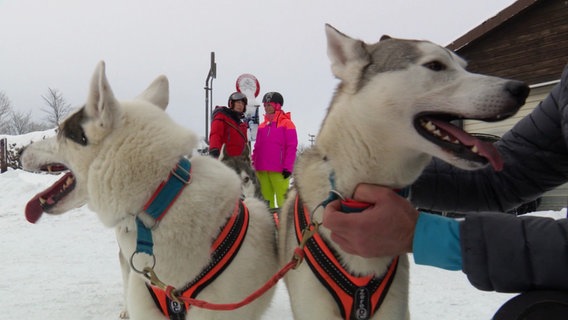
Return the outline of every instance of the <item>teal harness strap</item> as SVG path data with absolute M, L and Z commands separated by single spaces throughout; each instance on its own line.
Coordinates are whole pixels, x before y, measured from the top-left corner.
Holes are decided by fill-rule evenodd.
M 185 158 L 181 158 L 171 172 L 167 180 L 163 181 L 157 189 L 154 194 L 146 204 L 144 208 L 145 212 L 157 221 L 161 220 L 165 215 L 173 204 L 183 189 L 190 183 L 191 177 L 191 162 Z M 136 253 L 142 252 L 153 256 L 153 242 L 151 229 L 147 227 L 139 217 L 136 218 L 137 228 L 137 240 Z
M 135 253 L 145 253 L 149 255 L 153 255 L 153 241 L 151 231 L 151 229 L 147 228 L 141 220 L 137 216 L 136 220 L 137 230 L 137 242 L 136 249 Z
M 340 193 L 335 190 L 335 173 L 336 172 L 332 171 L 329 176 L 329 180 L 331 187 L 328 197 L 321 204 L 324 208 L 331 202 L 335 200 L 341 200 L 341 211 L 345 213 L 355 213 L 360 212 L 369 207 L 369 204 L 361 202 L 348 198 L 343 198 Z M 397 193 L 402 197 L 407 198 L 409 194 L 409 186 L 401 189 L 396 189 Z
M 324 208 L 332 201 L 340 199 L 339 193 L 335 190 L 335 173 L 333 170 L 328 177 L 331 187 L 328 197 L 321 204 Z

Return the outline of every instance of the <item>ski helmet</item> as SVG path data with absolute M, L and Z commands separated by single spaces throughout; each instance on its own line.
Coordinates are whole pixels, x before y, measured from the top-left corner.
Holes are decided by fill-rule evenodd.
M 283 96 L 280 93 L 276 92 L 269 92 L 265 94 L 262 100 L 262 103 L 266 103 L 273 102 L 281 105 L 282 107 L 284 104 Z
M 246 108 L 248 101 L 247 96 L 240 92 L 235 92 L 231 94 L 228 100 L 228 107 L 231 109 L 233 109 L 233 103 L 236 101 L 243 101 L 244 105 L 244 108 L 243 113 L 246 112 Z

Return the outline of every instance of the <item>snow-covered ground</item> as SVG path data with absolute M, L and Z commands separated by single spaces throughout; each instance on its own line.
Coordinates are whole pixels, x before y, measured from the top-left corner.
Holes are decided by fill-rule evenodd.
M 105 228 L 98 220 L 95 213 L 84 207 L 59 216 L 43 216 L 35 225 L 27 222 L 24 216 L 24 207 L 31 197 L 57 179 L 56 175 L 35 174 L 17 170 L 9 170 L 0 176 L 0 254 L 3 261 L 0 265 L 0 319 L 51 320 L 84 319 L 117 319 L 122 307 L 122 284 L 117 256 L 118 252 L 113 230 Z M 462 272 L 451 272 L 430 267 L 418 266 L 411 263 L 410 306 L 412 318 L 425 320 L 442 319 L 452 319 L 469 320 L 490 319 L 499 306 L 514 295 L 479 291 L 471 286 Z M 263 319 L 269 320 L 292 319 L 286 291 L 283 284 L 279 283 L 273 305 Z M 560 211 L 534 213 L 540 215 L 554 217 L 566 217 L 566 208 Z M 23 143 L 29 143 L 30 137 L 26 136 Z

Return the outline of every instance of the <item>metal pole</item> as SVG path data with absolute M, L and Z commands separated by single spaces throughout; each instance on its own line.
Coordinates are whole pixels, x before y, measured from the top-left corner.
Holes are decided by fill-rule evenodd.
M 308 134 L 309 138 L 310 146 L 313 146 L 315 141 L 315 135 L 313 134 Z
M 209 117 L 212 112 L 212 99 L 213 85 L 213 81 L 216 77 L 216 70 L 215 53 L 211 51 L 210 69 L 206 79 L 205 86 L 205 142 L 209 145 L 209 132 L 210 122 Z

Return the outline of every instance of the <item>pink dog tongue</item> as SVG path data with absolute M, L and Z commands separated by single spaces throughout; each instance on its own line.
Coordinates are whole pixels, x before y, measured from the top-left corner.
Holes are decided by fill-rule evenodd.
M 463 144 L 470 147 L 476 146 L 478 150 L 478 154 L 486 158 L 491 164 L 495 171 L 501 171 L 503 167 L 503 161 L 499 153 L 492 143 L 488 142 L 482 141 L 472 136 L 466 132 L 446 122 L 439 121 L 434 119 L 427 119 L 429 120 L 438 127 L 449 133 L 457 139 Z

